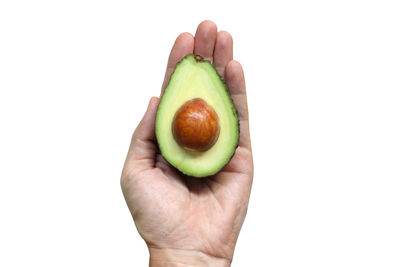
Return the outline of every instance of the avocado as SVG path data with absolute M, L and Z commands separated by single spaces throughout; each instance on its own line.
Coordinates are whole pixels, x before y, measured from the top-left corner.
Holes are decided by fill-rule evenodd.
M 201 56 L 189 54 L 176 64 L 175 69 L 161 98 L 157 112 L 155 126 L 156 136 L 161 154 L 168 162 L 184 174 L 195 177 L 204 177 L 212 175 L 221 170 L 231 159 L 238 145 L 239 137 L 239 121 L 236 108 L 231 98 L 227 87 L 215 68 L 210 61 L 204 60 Z

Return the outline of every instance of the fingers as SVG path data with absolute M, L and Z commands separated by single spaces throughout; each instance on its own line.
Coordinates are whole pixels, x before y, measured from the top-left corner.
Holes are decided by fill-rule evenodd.
M 176 63 L 180 61 L 185 55 L 193 53 L 194 49 L 194 40 L 193 36 L 189 33 L 181 33 L 177 38 L 171 50 L 167 66 L 167 68 L 164 80 L 162 87 L 162 92 L 163 92 L 169 81 L 171 75 L 175 67 Z
M 217 27 L 215 23 L 211 21 L 207 20 L 199 24 L 195 36 L 194 49 L 194 53 L 203 57 L 204 59 L 209 60 L 212 62 L 215 43 L 217 36 Z
M 249 130 L 249 125 L 248 110 L 245 81 L 243 70 L 241 65 L 239 62 L 232 60 L 227 65 L 225 69 L 225 80 L 228 87 L 230 91 L 231 96 L 234 102 L 237 109 L 240 122 L 240 135 L 239 146 L 242 146 L 251 149 L 250 137 Z
M 228 32 L 224 31 L 221 31 L 217 33 L 215 48 L 214 49 L 213 62 L 220 75 L 223 77 L 225 68 L 228 63 L 233 59 L 233 42 L 232 37 Z

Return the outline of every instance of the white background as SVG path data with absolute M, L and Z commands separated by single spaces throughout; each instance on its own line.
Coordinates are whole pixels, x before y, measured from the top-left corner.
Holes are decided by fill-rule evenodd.
M 254 185 L 247 217 L 238 242 L 232 266 L 400 266 L 400 10 L 398 1 L 190 1 L 6 1 L 0 3 L 0 266 L 146 266 L 148 262 L 147 248 L 136 230 L 120 190 L 119 178 L 132 131 L 140 119 L 151 96 L 159 94 L 169 51 L 177 35 L 184 31 L 194 32 L 198 23 L 205 19 L 215 20 L 220 30 L 229 30 L 234 37 L 234 57 L 243 64 L 247 82 L 255 166 Z

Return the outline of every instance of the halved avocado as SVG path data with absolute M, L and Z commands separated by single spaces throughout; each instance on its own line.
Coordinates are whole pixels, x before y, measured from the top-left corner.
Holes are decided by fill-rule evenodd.
M 213 175 L 222 169 L 231 159 L 238 145 L 239 137 L 239 122 L 235 106 L 231 98 L 227 87 L 215 68 L 210 61 L 204 60 L 199 56 L 188 54 L 177 64 L 168 84 L 161 98 L 157 113 L 155 127 L 156 136 L 161 153 L 168 162 L 184 174 L 196 177 L 203 177 Z M 190 103 L 199 99 L 214 110 L 218 117 L 219 131 L 215 142 L 204 150 L 197 150 L 182 146 L 173 131 L 173 124 L 178 110 L 187 103 Z M 197 135 L 203 137 L 203 131 Z M 191 128 L 189 133 L 193 133 Z

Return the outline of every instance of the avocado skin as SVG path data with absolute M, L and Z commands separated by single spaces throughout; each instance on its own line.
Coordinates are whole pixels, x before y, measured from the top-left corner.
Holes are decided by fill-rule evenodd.
M 169 80 L 161 97 L 160 103 L 159 107 L 163 100 L 163 96 L 168 88 L 174 75 L 179 67 L 188 59 L 192 58 L 198 63 L 206 64 L 210 66 L 213 71 L 213 75 L 215 75 L 220 81 L 223 86 L 226 95 L 231 107 L 231 111 L 236 119 L 237 123 L 237 137 L 234 143 L 233 153 L 232 153 L 227 161 L 214 171 L 210 172 L 206 174 L 198 174 L 186 169 L 180 167 L 176 164 L 171 163 L 168 159 L 168 151 L 165 151 L 160 145 L 160 139 L 163 129 L 158 128 L 157 119 L 162 111 L 158 108 L 156 115 L 155 132 L 158 145 L 161 154 L 167 162 L 176 169 L 185 175 L 198 178 L 203 178 L 208 177 L 214 175 L 223 169 L 230 161 L 232 159 L 239 144 L 240 132 L 240 123 L 237 110 L 229 91 L 229 90 L 225 82 L 212 63 L 208 60 L 203 59 L 200 55 L 188 54 L 180 60 L 175 66 L 174 70 L 171 75 Z

